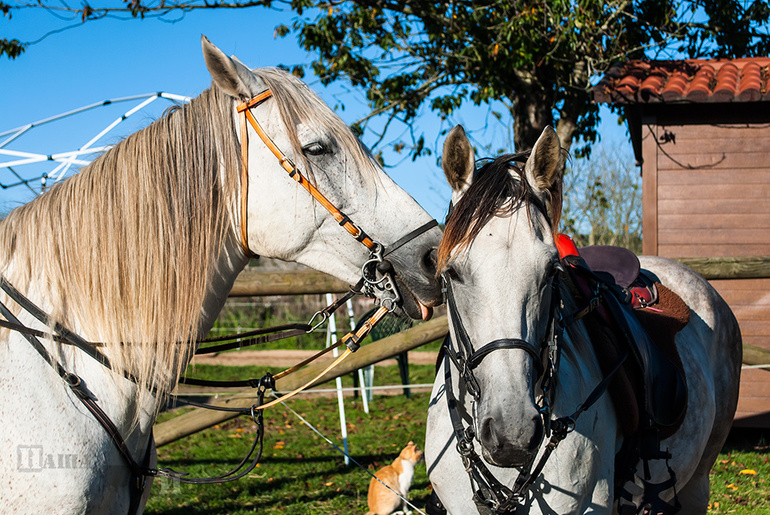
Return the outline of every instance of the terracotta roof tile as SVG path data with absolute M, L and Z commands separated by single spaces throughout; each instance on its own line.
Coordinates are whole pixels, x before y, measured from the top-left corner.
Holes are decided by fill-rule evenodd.
M 594 101 L 601 103 L 629 104 L 634 103 L 680 102 L 741 102 L 770 101 L 770 89 L 767 84 L 770 77 L 770 58 L 765 57 L 724 60 L 641 61 L 635 60 L 613 65 L 604 77 L 594 89 Z
M 761 97 L 762 84 L 761 77 L 761 70 L 758 64 L 754 63 L 748 63 L 742 70 L 740 78 L 740 85 L 738 95 L 740 101 L 758 101 Z

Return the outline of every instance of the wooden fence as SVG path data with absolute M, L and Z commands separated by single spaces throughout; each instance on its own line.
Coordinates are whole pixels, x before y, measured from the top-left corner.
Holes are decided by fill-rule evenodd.
M 304 270 L 287 272 L 270 272 L 244 271 L 238 278 L 231 293 L 232 297 L 337 293 L 347 292 L 349 286 L 343 282 L 319 272 Z M 446 317 L 442 316 L 397 334 L 379 340 L 363 347 L 332 371 L 318 380 L 314 386 L 415 348 L 445 336 L 448 330 Z M 758 278 L 770 276 L 770 256 L 747 258 L 679 259 L 685 264 L 696 270 L 708 280 Z M 154 430 L 156 445 L 161 446 L 235 417 L 233 413 L 207 410 L 198 408 L 168 421 L 155 425 Z M 327 359 L 306 367 L 277 381 L 276 389 L 280 391 L 290 391 L 302 385 L 320 373 L 332 360 Z M 770 364 L 770 351 L 750 345 L 744 345 L 743 362 L 749 365 Z M 225 400 L 216 402 L 212 404 L 230 407 L 249 407 L 257 400 L 252 396 L 235 396 Z

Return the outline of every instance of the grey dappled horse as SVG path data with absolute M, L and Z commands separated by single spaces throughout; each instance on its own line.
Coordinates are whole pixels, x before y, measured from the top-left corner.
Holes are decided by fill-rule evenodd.
M 428 416 L 425 457 L 431 482 L 449 514 L 462 515 L 478 512 L 472 497 L 480 485 L 473 484 L 458 451 L 458 433 L 466 456 L 477 456 L 493 479 L 481 481 L 515 490 L 520 470 L 531 471 L 546 451 L 543 407 L 540 350 L 548 346 L 554 320 L 553 297 L 557 294 L 564 304 L 560 311 L 568 317 L 582 309 L 562 282 L 552 292 L 553 279 L 559 275 L 560 261 L 553 239 L 561 209 L 562 153 L 555 131 L 547 127 L 520 167 L 511 155 L 475 176 L 473 151 L 461 126 L 449 134 L 444 147 L 443 167 L 452 190 L 452 208 L 439 251 L 439 268 L 448 282 L 456 309 L 450 309 L 450 335 L 456 345 L 460 331 L 466 333 L 474 354 L 462 356 L 463 378 L 456 366 L 441 364 L 432 393 Z M 684 513 L 706 513 L 709 496 L 709 472 L 730 430 L 737 402 L 741 359 L 741 342 L 738 324 L 725 302 L 703 278 L 676 261 L 658 257 L 640 257 L 641 265 L 680 297 L 691 310 L 688 324 L 676 336 L 675 342 L 684 367 L 688 392 L 686 413 L 678 431 L 659 443 L 671 458 L 650 460 L 650 484 L 661 484 L 675 476 L 675 486 L 660 493 L 663 501 L 671 504 L 675 491 Z M 602 394 L 577 418 L 573 415 L 605 378 L 582 320 L 574 320 L 562 335 L 558 368 L 549 392 L 553 397 L 548 423 L 567 434 L 514 504 L 517 513 L 547 514 L 612 513 L 617 507 L 614 499 L 615 455 L 625 442 L 610 395 Z M 639 463 L 634 480 L 639 483 L 645 472 Z M 638 502 L 642 492 L 627 484 Z M 447 401 L 456 402 L 454 421 Z M 577 419 L 572 432 L 570 425 L 570 415 Z

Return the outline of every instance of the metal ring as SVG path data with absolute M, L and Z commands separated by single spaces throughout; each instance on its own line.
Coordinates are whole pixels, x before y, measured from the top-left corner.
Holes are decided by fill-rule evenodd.
M 397 299 L 395 298 L 389 297 L 381 300 L 381 305 L 386 308 L 388 312 L 392 312 L 396 309 L 397 305 Z
M 325 310 L 320 310 L 313 314 L 313 315 L 308 323 L 311 327 L 306 333 L 310 333 L 314 331 L 323 324 L 329 319 L 329 315 Z M 319 314 L 322 316 L 322 320 L 313 326 L 313 322 Z
M 367 268 L 370 264 L 374 263 L 378 263 L 382 262 L 382 259 L 371 258 L 365 262 L 362 266 L 361 270 L 362 276 L 365 282 L 370 285 L 375 286 L 379 285 L 384 282 L 387 278 L 387 276 L 383 276 L 380 280 L 374 280 L 367 278 Z M 376 279 L 376 274 L 374 278 Z
M 63 376 L 63 380 L 71 387 L 75 388 L 80 386 L 81 385 L 81 381 L 80 377 L 75 374 L 71 373 L 67 373 Z

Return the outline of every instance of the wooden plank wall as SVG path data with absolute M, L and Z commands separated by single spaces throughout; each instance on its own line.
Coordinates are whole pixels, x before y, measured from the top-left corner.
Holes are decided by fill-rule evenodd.
M 770 255 L 770 125 L 653 125 L 645 126 L 643 140 L 644 252 L 673 258 L 692 257 L 728 257 Z M 734 311 L 741 327 L 744 342 L 770 350 L 770 279 L 720 280 L 711 282 Z M 744 370 L 736 425 L 770 427 L 770 370 Z
M 734 126 L 682 125 L 657 127 L 658 139 L 669 133 L 676 139 L 657 146 L 656 165 L 657 175 L 658 255 L 674 257 L 737 256 L 766 255 L 770 253 L 770 179 L 770 127 L 750 128 Z M 647 174 L 647 161 L 643 172 Z

